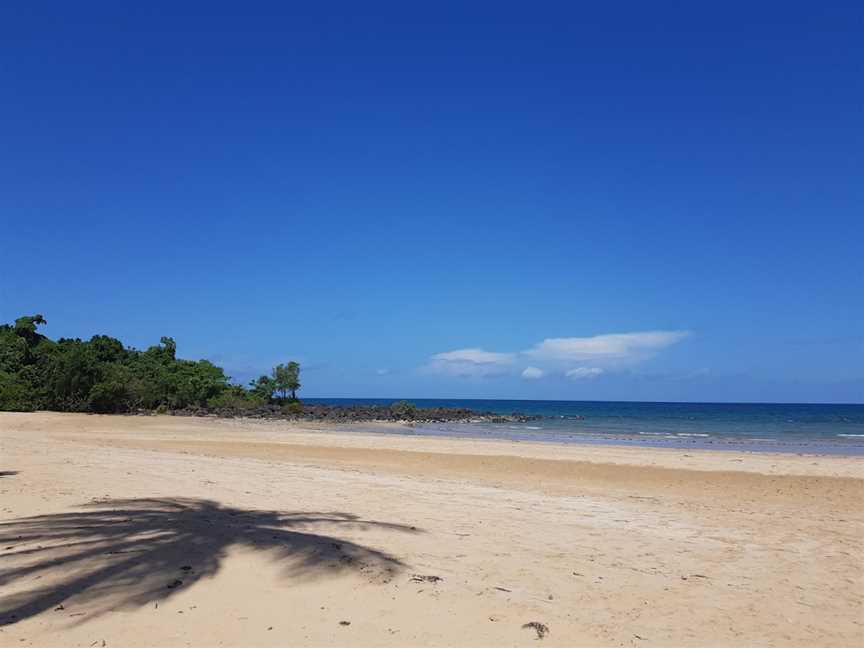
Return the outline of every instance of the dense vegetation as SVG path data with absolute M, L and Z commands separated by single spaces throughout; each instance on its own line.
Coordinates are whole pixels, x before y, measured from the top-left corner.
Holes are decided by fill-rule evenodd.
M 278 402 L 297 409 L 296 392 L 300 387 L 298 363 L 292 362 L 275 367 L 271 376 L 263 376 L 251 383 L 248 389 L 230 383 L 223 370 L 206 360 L 193 361 L 176 358 L 176 343 L 171 337 L 162 337 L 160 344 L 141 351 L 126 347 L 117 339 L 102 335 L 93 336 L 89 341 L 74 339 L 51 340 L 38 332 L 38 326 L 47 323 L 41 314 L 18 318 L 13 325 L 0 325 L 0 410 L 29 411 L 38 409 L 73 412 L 117 413 L 144 410 L 164 411 L 195 407 L 246 409 Z

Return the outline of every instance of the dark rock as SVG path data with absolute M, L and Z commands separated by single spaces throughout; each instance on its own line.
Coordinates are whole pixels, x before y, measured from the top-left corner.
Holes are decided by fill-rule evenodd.
M 188 407 L 170 412 L 176 416 L 194 416 L 207 417 L 294 420 L 313 422 L 348 423 L 367 422 L 396 422 L 408 424 L 450 423 L 459 422 L 468 423 L 475 422 L 498 423 L 530 422 L 544 417 L 516 413 L 505 415 L 488 412 L 480 412 L 464 408 L 421 408 L 411 409 L 399 408 L 395 409 L 382 405 L 345 405 L 303 404 L 299 412 L 289 410 L 273 404 L 250 408 L 218 408 Z
M 527 629 L 534 629 L 537 635 L 537 639 L 543 639 L 548 632 L 549 634 L 549 629 L 547 625 L 543 623 L 535 621 L 523 624 L 522 628 Z

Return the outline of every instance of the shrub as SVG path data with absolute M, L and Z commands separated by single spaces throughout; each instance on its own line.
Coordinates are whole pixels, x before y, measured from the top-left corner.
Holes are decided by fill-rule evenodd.
M 88 409 L 93 412 L 100 413 L 116 413 L 128 411 L 131 407 L 131 395 L 126 385 L 122 383 L 113 381 L 96 383 L 90 391 L 88 399 Z
M 390 409 L 393 413 L 401 418 L 412 418 L 416 415 L 417 407 L 415 403 L 404 400 L 400 400 L 391 404 Z
M 281 408 L 282 413 L 286 415 L 297 416 L 301 415 L 303 412 L 303 407 L 301 401 L 297 400 L 293 400 L 288 403 Z
M 249 410 L 260 407 L 266 404 L 267 400 L 261 395 L 251 392 L 246 391 L 243 387 L 236 385 L 231 385 L 218 395 L 208 399 L 207 404 L 209 408 L 218 409 Z
M 30 391 L 25 383 L 18 380 L 11 374 L 0 371 L 0 411 L 31 411 L 36 408 L 30 397 Z

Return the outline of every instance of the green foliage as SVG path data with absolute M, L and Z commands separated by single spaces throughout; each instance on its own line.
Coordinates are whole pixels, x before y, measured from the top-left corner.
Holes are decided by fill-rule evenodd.
M 0 327 L 0 371 L 14 373 L 20 370 L 21 366 L 25 363 L 28 351 L 28 344 L 26 339 L 18 335 L 12 327 L 5 325 Z
M 96 383 L 90 390 L 87 403 L 89 411 L 99 413 L 115 413 L 128 411 L 131 407 L 133 401 L 133 397 L 128 386 L 125 383 L 110 381 Z
M 263 402 L 268 403 L 273 397 L 276 388 L 273 380 L 269 376 L 263 375 L 250 383 L 250 389 L 251 393 L 262 400 Z
M 15 375 L 4 371 L 0 371 L 0 410 L 7 411 L 31 411 L 35 409 L 35 405 L 30 396 L 28 385 L 24 382 L 18 379 Z
M 296 399 L 296 392 L 300 387 L 298 362 L 291 362 L 274 368 L 271 376 L 262 376 L 251 383 L 249 389 L 230 384 L 222 369 L 205 360 L 195 361 L 178 359 L 176 341 L 170 337 L 162 337 L 159 344 L 142 351 L 124 347 L 120 340 L 104 335 L 94 335 L 88 342 L 77 339 L 60 339 L 55 342 L 38 333 L 38 327 L 46 323 L 42 315 L 19 317 L 13 325 L 0 325 L 0 410 L 27 411 L 38 409 L 81 412 L 118 413 L 144 409 L 162 413 L 191 406 L 238 409 L 250 409 L 269 404 L 277 391 L 284 402 L 289 394 L 293 402 L 286 406 L 286 413 L 302 413 L 302 406 Z
M 268 400 L 252 391 L 248 391 L 237 385 L 231 385 L 219 394 L 208 400 L 208 406 L 215 409 L 224 409 L 245 410 L 252 409 L 267 404 Z
M 273 368 L 272 373 L 272 380 L 275 391 L 279 392 L 282 400 L 285 400 L 289 391 L 291 394 L 291 399 L 296 401 L 296 390 L 300 389 L 299 375 L 300 367 L 297 362 L 291 361 L 286 365 L 280 364 Z
M 41 314 L 31 316 L 22 316 L 15 321 L 14 330 L 16 334 L 26 339 L 31 340 L 41 337 L 37 333 L 37 326 L 48 323 Z
M 282 406 L 281 410 L 283 414 L 294 416 L 302 415 L 303 411 L 303 407 L 301 401 L 297 400 L 291 400 L 290 402 Z
M 412 402 L 404 400 L 394 402 L 390 406 L 390 410 L 402 418 L 414 418 L 418 407 Z
M 140 409 L 170 409 L 191 406 L 204 406 L 229 388 L 228 380 L 222 369 L 205 360 L 195 361 L 176 359 L 176 342 L 170 337 L 161 338 L 161 343 L 142 352 L 127 348 L 117 339 L 101 335 L 93 336 L 88 342 L 77 339 L 61 339 L 55 342 L 38 333 L 38 326 L 47 323 L 41 315 L 19 317 L 13 326 L 0 325 L 0 410 L 44 410 L 114 413 Z
M 121 362 L 127 358 L 127 352 L 123 346 L 121 341 L 107 336 L 97 335 L 92 337 L 89 343 L 99 362 L 110 362 L 112 363 Z

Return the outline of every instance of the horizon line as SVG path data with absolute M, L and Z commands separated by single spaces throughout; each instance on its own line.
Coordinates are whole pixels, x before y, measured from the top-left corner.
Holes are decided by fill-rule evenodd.
M 737 405 L 822 405 L 845 406 L 864 406 L 864 401 L 858 402 L 767 401 L 662 401 L 617 399 L 611 400 L 583 399 L 537 399 L 515 398 L 475 398 L 453 397 L 367 397 L 341 396 L 307 396 L 305 400 L 391 400 L 395 401 L 404 400 L 449 400 L 472 401 L 511 401 L 536 402 L 587 403 L 618 403 L 651 404 Z M 303 396 L 299 400 L 304 400 Z

